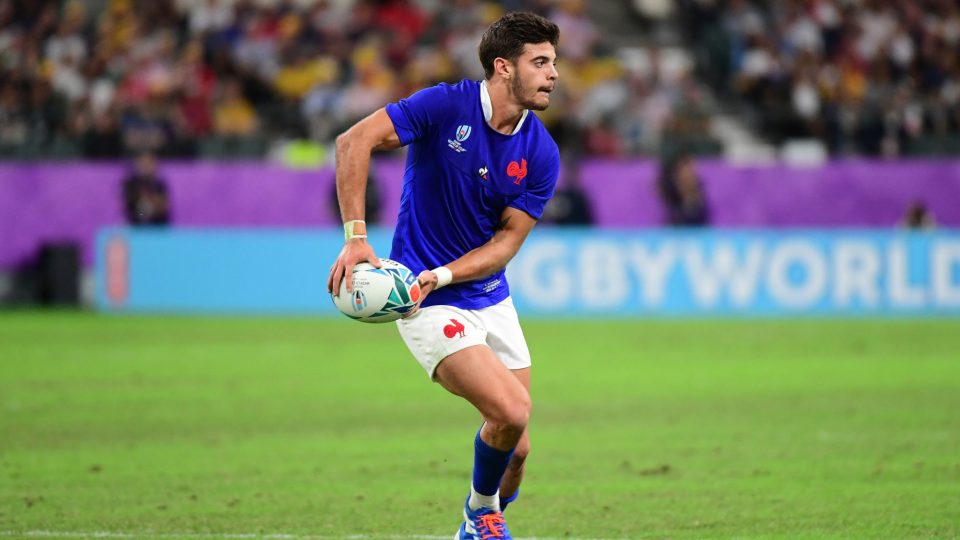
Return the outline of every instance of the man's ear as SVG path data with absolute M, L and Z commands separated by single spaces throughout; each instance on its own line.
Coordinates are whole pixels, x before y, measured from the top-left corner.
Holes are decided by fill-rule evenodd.
M 509 60 L 499 57 L 494 60 L 494 71 L 506 79 L 510 79 L 514 68 L 513 64 Z

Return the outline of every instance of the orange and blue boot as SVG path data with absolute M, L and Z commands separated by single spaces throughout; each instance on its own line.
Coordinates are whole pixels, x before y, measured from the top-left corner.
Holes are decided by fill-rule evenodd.
M 464 507 L 464 520 L 454 540 L 513 540 L 501 512 L 490 508 L 481 507 L 476 510 L 469 509 L 469 497 Z

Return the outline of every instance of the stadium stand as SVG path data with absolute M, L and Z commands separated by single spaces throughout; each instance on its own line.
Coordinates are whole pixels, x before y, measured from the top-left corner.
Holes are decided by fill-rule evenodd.
M 960 152 L 960 3 L 953 0 L 928 0 L 912 2 L 889 2 L 881 0 L 787 0 L 780 2 L 751 2 L 747 0 L 683 0 L 684 34 L 698 60 L 698 75 L 711 88 L 736 105 L 736 110 L 768 140 L 778 143 L 797 138 L 813 138 L 822 142 L 832 155 L 866 155 L 893 156 Z
M 795 139 L 813 140 L 831 154 L 904 155 L 960 153 L 960 3 L 950 0 L 892 3 L 873 0 L 794 0 L 772 3 L 743 0 L 507 0 L 502 2 L 418 0 L 42 0 L 30 1 L 0 0 L 0 158 L 118 158 L 147 151 L 177 157 L 261 157 L 283 141 L 310 139 L 325 144 L 354 120 L 425 85 L 479 76 L 475 49 L 481 29 L 505 10 L 528 9 L 551 17 L 563 30 L 560 50 L 563 85 L 544 119 L 568 156 L 659 156 L 675 150 L 712 155 L 740 140 L 781 146 Z

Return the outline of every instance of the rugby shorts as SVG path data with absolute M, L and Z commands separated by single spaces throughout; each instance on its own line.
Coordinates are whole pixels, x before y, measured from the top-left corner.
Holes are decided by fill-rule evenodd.
M 511 370 L 531 367 L 531 361 L 529 352 L 512 299 L 509 297 L 499 303 L 482 309 L 468 310 L 446 305 L 435 305 L 419 309 L 414 315 L 397 321 L 399 332 L 410 351 L 432 379 L 440 362 L 449 355 L 474 345 L 488 345 L 504 365 Z

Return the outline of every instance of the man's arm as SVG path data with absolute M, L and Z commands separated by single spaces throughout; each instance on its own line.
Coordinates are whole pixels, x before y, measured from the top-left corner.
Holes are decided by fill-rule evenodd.
M 328 281 L 328 291 L 337 294 L 340 283 L 344 276 L 352 275 L 353 267 L 360 262 L 367 261 L 380 268 L 381 264 L 366 239 L 366 223 L 355 223 L 364 220 L 365 193 L 371 154 L 375 150 L 386 150 L 399 148 L 401 144 L 392 122 L 385 110 L 381 108 L 353 126 L 336 138 L 336 185 L 341 217 L 344 223 L 353 222 L 353 234 L 361 237 L 346 240 L 344 246 L 330 270 Z M 352 291 L 352 283 L 347 279 L 347 289 Z
M 524 211 L 509 207 L 504 210 L 497 231 L 489 241 L 481 246 L 470 251 L 459 258 L 445 265 L 452 275 L 451 283 L 477 280 L 490 275 L 505 267 L 518 251 L 537 221 Z M 438 277 L 432 270 L 426 270 L 418 276 L 422 292 L 421 300 L 438 285 Z

